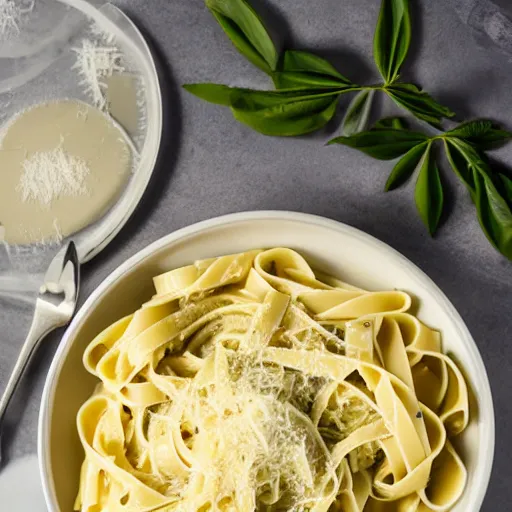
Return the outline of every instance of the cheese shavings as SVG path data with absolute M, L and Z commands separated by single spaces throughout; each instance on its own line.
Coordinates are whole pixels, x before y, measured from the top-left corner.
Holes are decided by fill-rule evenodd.
M 311 402 L 321 383 L 305 377 L 300 384 L 298 374 L 262 364 L 260 354 L 251 351 L 243 353 L 227 351 L 219 344 L 207 358 L 206 365 L 211 365 L 215 377 L 209 385 L 202 379 L 175 396 L 172 406 L 166 405 L 158 406 L 148 420 L 148 432 L 154 448 L 151 458 L 161 475 L 173 476 L 166 486 L 166 493 L 188 495 L 193 484 L 191 479 L 179 478 L 169 465 L 167 438 L 172 435 L 173 426 L 178 429 L 190 456 L 191 464 L 190 473 L 203 474 L 201 501 L 193 505 L 199 508 L 209 500 L 231 504 L 237 510 L 249 510 L 265 504 L 269 510 L 303 510 L 304 504 L 320 498 L 316 495 L 318 483 L 327 470 L 330 458 L 324 443 L 308 417 L 287 400 L 293 399 L 297 404 Z M 181 421 L 176 423 L 181 411 Z
M 21 194 L 23 201 L 35 201 L 48 208 L 56 199 L 65 196 L 76 196 L 88 193 L 85 181 L 91 171 L 84 160 L 67 153 L 60 147 L 53 150 L 34 153 L 22 163 L 23 169 L 17 189 Z
M 97 41 L 93 41 L 89 39 L 83 39 L 81 47 L 72 48 L 76 55 L 76 62 L 72 69 L 77 69 L 82 78 L 81 83 L 84 86 L 86 93 L 90 95 L 93 103 L 97 108 L 102 109 L 106 108 L 106 99 L 105 94 L 107 86 L 106 79 L 116 74 L 125 72 L 125 68 L 122 64 L 123 54 L 114 44 L 103 44 Z

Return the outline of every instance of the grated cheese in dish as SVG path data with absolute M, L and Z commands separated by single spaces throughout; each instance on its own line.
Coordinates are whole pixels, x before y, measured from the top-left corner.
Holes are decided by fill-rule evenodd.
M 36 152 L 22 162 L 22 172 L 17 190 L 21 192 L 23 201 L 35 201 L 48 208 L 55 199 L 64 196 L 75 196 L 89 193 L 84 181 L 91 171 L 84 160 L 67 153 L 60 147 L 51 150 Z
M 76 62 L 72 68 L 77 69 L 82 79 L 81 83 L 84 87 L 86 92 L 90 95 L 93 104 L 96 108 L 105 109 L 107 105 L 106 96 L 106 92 L 107 86 L 106 79 L 116 74 L 121 74 L 125 72 L 125 68 L 122 62 L 123 54 L 116 46 L 112 44 L 112 39 L 108 40 L 110 44 L 103 44 L 97 41 L 93 41 L 89 39 L 83 39 L 80 47 L 72 48 L 76 55 Z

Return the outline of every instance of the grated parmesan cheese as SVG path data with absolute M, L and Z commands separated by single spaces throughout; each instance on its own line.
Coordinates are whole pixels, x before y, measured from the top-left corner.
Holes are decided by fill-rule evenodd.
M 153 441 L 158 438 L 150 457 L 158 473 L 167 486 L 166 493 L 186 495 L 193 486 L 186 476 L 176 480 L 176 468 L 167 467 L 170 430 L 178 418 L 183 438 L 191 453 L 191 475 L 203 473 L 205 480 L 204 487 L 210 489 L 211 495 L 203 495 L 200 499 L 232 505 L 224 509 L 219 506 L 219 510 L 241 510 L 242 504 L 233 501 L 236 497 L 250 495 L 254 509 L 304 511 L 304 504 L 320 498 L 315 495 L 315 485 L 327 469 L 328 456 L 319 437 L 314 434 L 314 428 L 305 413 L 326 379 L 318 379 L 263 363 L 261 353 L 250 349 L 235 351 L 223 349 L 218 345 L 208 357 L 216 367 L 217 378 L 209 385 L 187 386 L 173 396 L 172 404 L 157 405 L 148 422 L 148 435 Z M 203 501 L 197 503 L 190 497 L 193 506 L 182 510 L 195 510 L 204 505 Z M 134 465 L 140 463 L 140 453 L 129 453 Z
M 112 44 L 112 39 L 107 39 L 107 44 L 104 45 L 97 41 L 93 41 L 88 39 L 83 39 L 81 47 L 71 49 L 76 53 L 76 62 L 72 69 L 77 69 L 82 78 L 81 85 L 84 86 L 86 93 L 90 95 L 94 106 L 100 109 L 105 109 L 106 105 L 105 91 L 107 86 L 105 79 L 115 74 L 125 72 L 125 68 L 121 63 L 123 56 L 122 52 Z
M 23 202 L 36 201 L 47 208 L 57 199 L 63 196 L 76 196 L 88 193 L 85 180 L 91 171 L 84 160 L 73 156 L 65 152 L 63 148 L 59 147 L 53 150 L 35 153 L 21 164 L 23 168 L 17 189 L 21 194 Z

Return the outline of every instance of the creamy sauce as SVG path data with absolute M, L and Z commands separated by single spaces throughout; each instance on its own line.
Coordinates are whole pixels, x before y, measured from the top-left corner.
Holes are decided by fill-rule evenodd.
M 79 101 L 65 100 L 38 105 L 24 112 L 8 123 L 0 138 L 0 223 L 3 227 L 5 241 L 10 244 L 27 244 L 54 240 L 76 232 L 99 219 L 117 199 L 130 176 L 132 155 L 124 135 L 106 115 L 97 109 Z M 84 184 L 87 192 L 79 195 L 58 197 L 48 206 L 33 200 L 23 201 L 19 185 L 23 169 L 23 162 L 38 152 L 52 151 L 60 147 L 71 156 L 85 161 L 90 171 L 86 177 Z

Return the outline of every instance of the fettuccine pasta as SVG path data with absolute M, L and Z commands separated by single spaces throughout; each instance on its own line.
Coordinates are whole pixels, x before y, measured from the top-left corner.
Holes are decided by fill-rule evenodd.
M 101 381 L 91 398 L 81 408 L 77 417 L 78 432 L 85 451 L 75 509 L 84 512 L 214 512 L 286 511 L 301 512 L 418 512 L 451 510 L 463 492 L 468 474 L 450 440 L 467 428 L 469 414 L 467 386 L 457 365 L 441 351 L 440 335 L 409 313 L 412 298 L 402 291 L 365 291 L 313 270 L 302 256 L 290 249 L 277 248 L 207 259 L 153 278 L 157 294 L 133 314 L 114 323 L 93 340 L 84 353 L 84 367 Z

